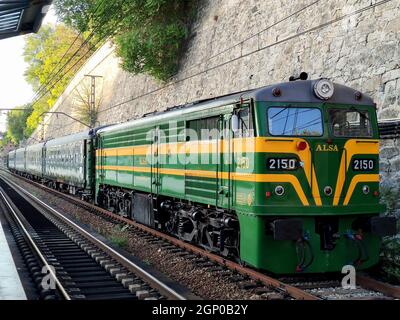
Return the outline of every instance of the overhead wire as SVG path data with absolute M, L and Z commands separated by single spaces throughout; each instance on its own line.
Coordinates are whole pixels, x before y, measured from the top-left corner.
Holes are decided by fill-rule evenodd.
M 198 72 L 194 74 L 184 77 L 175 81 L 170 82 L 163 86 L 139 95 L 130 98 L 126 100 L 113 105 L 99 111 L 99 113 L 103 113 L 131 102 L 145 97 L 161 91 L 169 87 L 190 79 L 199 76 L 208 72 L 224 66 L 236 61 L 242 59 L 246 57 L 274 47 L 281 44 L 294 39 L 302 36 L 308 33 L 316 31 L 338 22 L 342 20 L 361 13 L 365 11 L 369 10 L 393 1 L 394 0 L 381 0 L 381 1 L 373 3 L 367 6 L 341 16 L 316 26 L 310 28 L 270 44 L 265 45 L 238 57 L 229 60 L 204 70 Z M 64 125 L 60 129 L 73 124 L 71 123 Z M 310 5 L 314 5 L 320 1 L 315 1 Z M 303 10 L 311 6 L 309 5 L 305 7 L 304 6 Z M 282 19 L 283 22 L 286 19 Z
M 82 32 L 79 32 L 77 36 L 76 36 L 74 40 L 65 52 L 59 61 L 54 67 L 51 71 L 48 77 L 49 78 L 45 83 L 40 86 L 34 95 L 34 97 L 30 100 L 34 100 L 36 96 L 40 96 L 39 95 L 47 86 L 62 69 L 72 60 L 87 42 L 88 41 L 84 41 L 81 45 L 74 53 L 70 58 L 62 67 L 58 69 L 58 72 L 54 75 L 53 75 L 58 66 L 59 66 L 66 56 L 78 39 L 82 36 Z M 97 12 L 102 4 L 103 4 L 105 0 L 101 0 L 98 4 L 94 11 L 91 13 L 91 17 L 88 17 L 88 19 L 93 18 L 93 17 Z M 87 36 L 90 37 L 91 35 Z
M 254 54 L 276 46 L 304 35 L 308 33 L 316 31 L 338 22 L 342 20 L 361 13 L 389 2 L 394 0 L 382 0 L 342 16 L 303 31 L 296 34 L 275 42 L 256 49 L 238 57 L 229 60 L 204 70 L 188 76 L 182 78 L 175 81 L 170 82 L 163 86 L 142 94 L 130 98 L 126 100 L 99 111 L 99 113 L 107 112 L 112 109 L 142 98 L 161 91 L 169 87 L 198 76 L 208 73 L 208 72 L 219 68 Z

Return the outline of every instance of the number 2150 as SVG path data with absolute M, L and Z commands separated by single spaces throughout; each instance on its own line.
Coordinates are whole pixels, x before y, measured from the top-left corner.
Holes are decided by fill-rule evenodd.
M 373 170 L 374 168 L 374 160 L 372 159 L 354 159 L 353 162 L 353 170 L 356 171 L 360 171 Z
M 295 170 L 297 167 L 297 159 L 291 158 L 293 159 L 285 158 L 270 158 L 269 160 L 268 158 L 267 166 L 269 170 Z

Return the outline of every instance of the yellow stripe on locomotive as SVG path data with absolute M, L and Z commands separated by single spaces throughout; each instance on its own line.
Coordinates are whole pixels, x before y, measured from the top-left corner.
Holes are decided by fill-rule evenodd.
M 239 259 L 248 265 L 278 273 L 340 271 L 345 264 L 352 264 L 361 269 L 369 268 L 378 262 L 381 237 L 395 232 L 395 220 L 378 216 L 385 210 L 379 202 L 379 137 L 375 105 L 370 98 L 353 89 L 322 79 L 310 81 L 296 81 L 274 85 L 195 103 L 120 124 L 97 129 L 93 132 L 72 138 L 64 137 L 50 143 L 59 154 L 57 161 L 45 158 L 36 162 L 35 167 L 42 165 L 42 172 L 47 173 L 50 165 L 53 175 L 30 174 L 58 188 L 60 179 L 73 191 L 103 207 L 232 259 Z M 62 148 L 67 142 L 75 147 L 82 145 L 87 154 L 82 159 L 83 171 L 78 173 L 87 180 L 76 182 L 60 173 L 76 171 L 76 167 L 63 170 L 71 155 Z M 9 166 L 13 171 L 24 172 L 23 152 L 10 153 Z M 42 146 L 44 156 L 47 143 Z

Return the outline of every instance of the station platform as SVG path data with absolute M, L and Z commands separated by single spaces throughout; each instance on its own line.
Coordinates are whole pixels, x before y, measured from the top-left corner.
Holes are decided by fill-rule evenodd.
M 0 300 L 28 300 L 23 287 L 14 261 L 1 223 L 0 221 Z

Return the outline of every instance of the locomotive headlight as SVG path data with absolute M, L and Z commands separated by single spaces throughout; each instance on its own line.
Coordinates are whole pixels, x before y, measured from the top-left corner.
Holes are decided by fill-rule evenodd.
M 365 195 L 369 194 L 370 190 L 369 186 L 368 185 L 364 185 L 362 188 L 362 190 Z
M 283 186 L 279 185 L 275 187 L 275 194 L 279 196 L 282 196 L 284 194 L 285 190 Z
M 334 86 L 332 82 L 330 80 L 326 79 L 319 79 L 314 85 L 314 91 L 317 97 L 323 100 L 327 100 L 331 98 L 333 96 L 334 92 Z
M 326 196 L 331 196 L 333 192 L 333 191 L 332 187 L 328 186 L 327 185 L 324 189 L 324 192 Z

